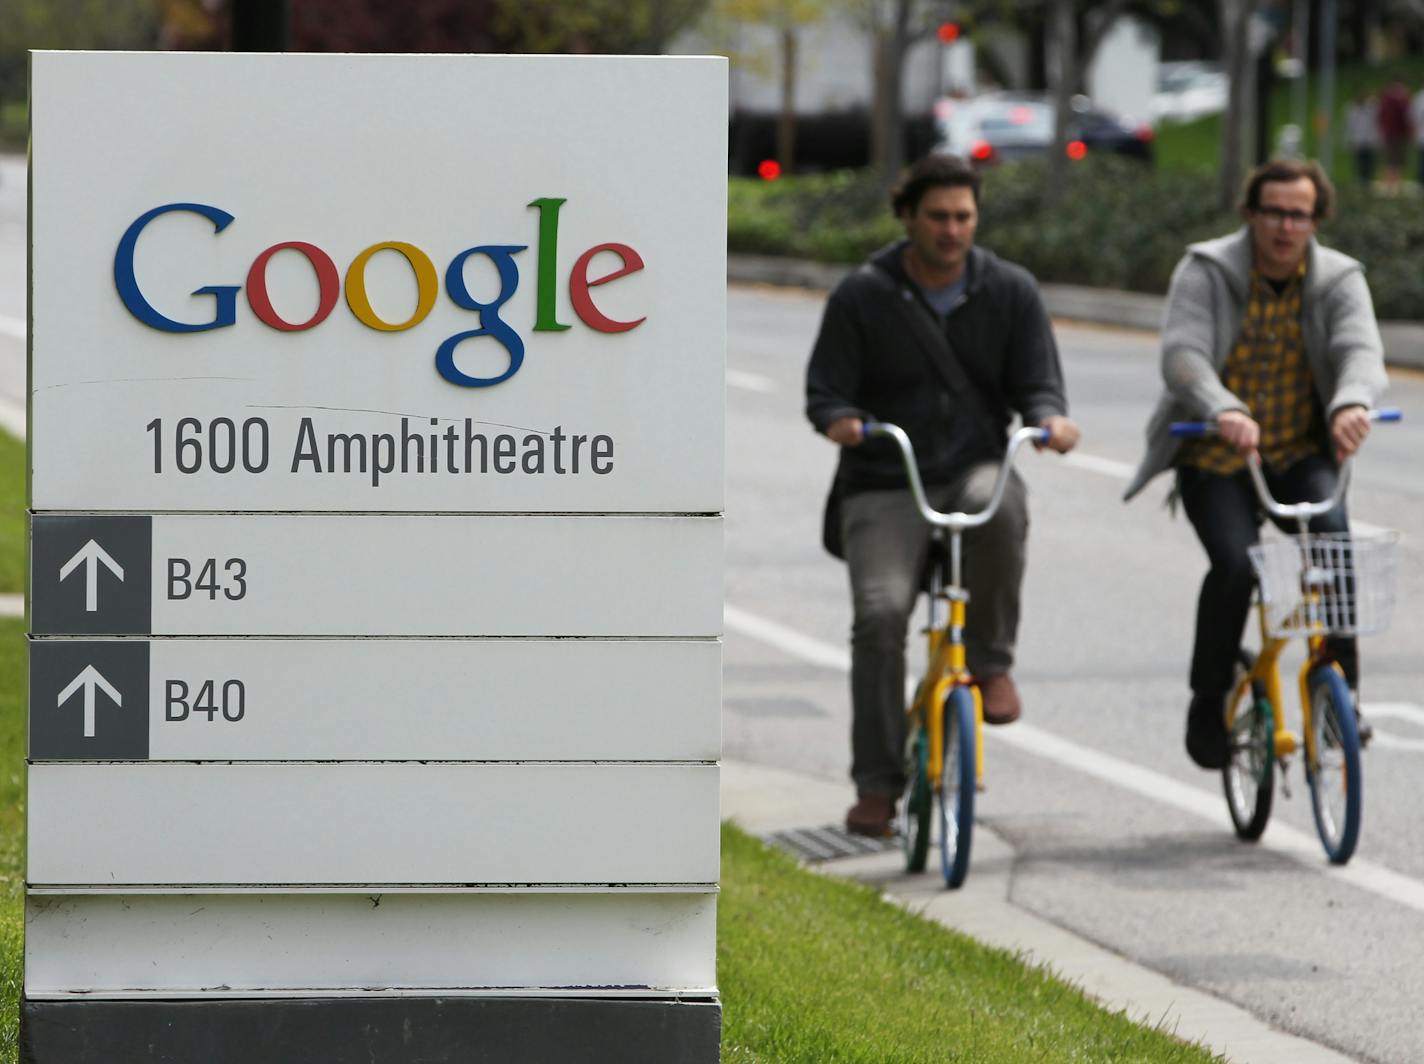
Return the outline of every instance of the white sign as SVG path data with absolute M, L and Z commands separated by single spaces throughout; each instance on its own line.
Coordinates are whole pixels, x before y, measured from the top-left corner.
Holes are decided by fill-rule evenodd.
M 725 329 L 725 63 L 721 59 L 580 57 L 36 53 L 32 68 L 33 504 L 36 509 L 544 512 L 720 512 L 722 505 L 722 413 Z
M 716 58 L 521 56 L 35 53 L 31 81 L 31 540 L 26 1012 L 62 1010 L 51 1030 L 82 1031 L 88 1057 L 40 1049 L 35 1064 L 110 1064 L 122 1033 L 84 1003 L 147 997 L 127 1026 L 150 1044 L 174 1036 L 156 1010 L 183 998 L 180 1022 L 215 1031 L 249 998 L 342 997 L 331 1044 L 370 1050 L 363 1003 L 378 998 L 438 1041 L 467 1037 L 443 999 L 463 995 L 599 997 L 558 1030 L 639 1013 L 625 998 L 661 997 L 670 1008 L 659 1029 L 696 1034 L 683 1059 L 715 1060 L 715 896 L 717 880 L 725 330 L 726 61 Z M 274 1003 L 253 1013 L 270 1026 L 293 1014 Z M 260 1058 L 256 1043 L 226 1046 L 235 1061 Z
M 307 884 L 347 885 L 715 884 L 719 858 L 718 815 L 718 771 L 716 765 L 646 764 L 369 763 L 307 764 L 112 764 L 32 764 L 29 775 L 28 881 L 31 885 L 100 887 Z
M 100 518 L 92 533 L 87 517 L 35 517 L 32 626 L 36 634 L 447 636 L 535 636 L 718 637 L 721 632 L 722 523 L 720 517 L 616 516 L 163 515 L 151 518 Z M 94 612 L 84 586 L 68 587 L 46 559 L 69 552 L 63 536 L 74 533 L 101 541 L 126 566 L 126 581 L 100 584 Z
M 133 727 L 141 732 L 126 758 L 158 761 L 563 760 L 717 761 L 720 751 L 720 644 L 712 640 L 547 639 L 299 640 L 209 639 L 39 640 L 32 645 L 30 755 L 35 760 L 99 760 L 117 756 L 114 744 Z M 86 742 L 89 706 L 71 687 L 93 670 L 99 718 Z
M 335 894 L 315 891 L 297 894 L 76 895 L 31 897 L 26 925 L 27 995 L 40 998 L 165 996 L 203 998 L 344 994 L 437 989 L 442 997 L 463 994 L 648 997 L 715 994 L 715 894 L 708 892 L 482 894 L 476 906 L 465 896 L 448 893 Z

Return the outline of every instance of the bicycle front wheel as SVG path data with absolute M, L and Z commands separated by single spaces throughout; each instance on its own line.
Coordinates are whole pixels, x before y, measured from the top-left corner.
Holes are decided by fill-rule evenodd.
M 971 690 L 966 686 L 955 686 L 946 697 L 944 727 L 944 761 L 940 785 L 940 826 L 942 870 L 948 888 L 959 888 L 967 877 L 971 849 L 976 785 L 976 736 L 974 702 Z
M 1249 678 L 1255 657 L 1244 647 L 1240 652 L 1228 705 L 1230 759 L 1223 771 L 1223 787 L 1236 834 L 1242 840 L 1255 841 L 1262 834 L 1272 810 L 1274 757 L 1274 716 L 1263 684 Z
M 1326 664 L 1313 669 L 1308 677 L 1314 757 L 1307 759 L 1307 771 L 1317 832 L 1331 863 L 1345 864 L 1352 856 L 1358 840 L 1362 811 L 1362 778 L 1358 734 L 1354 702 L 1347 685 L 1333 666 Z
M 933 800 L 928 773 L 929 738 L 924 728 L 917 724 L 908 745 L 905 770 L 907 781 L 902 798 L 899 826 L 905 858 L 907 872 L 916 873 L 925 871 L 930 840 Z

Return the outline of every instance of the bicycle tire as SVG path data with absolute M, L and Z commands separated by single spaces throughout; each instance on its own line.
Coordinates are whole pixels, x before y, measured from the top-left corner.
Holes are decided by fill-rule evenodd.
M 1245 841 L 1256 841 L 1263 833 L 1272 811 L 1274 764 L 1274 715 L 1263 683 L 1248 678 L 1255 656 L 1243 647 L 1238 653 L 1238 660 L 1229 697 L 1228 715 L 1233 722 L 1229 731 L 1230 759 L 1222 771 L 1223 788 L 1236 836 Z
M 942 870 L 947 887 L 954 889 L 962 885 L 968 873 L 971 849 L 976 787 L 976 738 L 974 700 L 970 688 L 956 685 L 949 693 L 945 701 L 944 734 L 944 764 L 939 791 L 941 858 Z
M 1343 865 L 1351 858 L 1357 844 L 1361 823 L 1363 793 L 1359 743 L 1354 702 L 1343 678 L 1331 663 L 1313 667 L 1308 678 L 1315 759 L 1307 758 L 1306 768 L 1317 832 L 1330 862 Z
M 907 781 L 902 798 L 899 826 L 905 858 L 907 873 L 917 873 L 925 871 L 930 843 L 933 797 L 928 776 L 929 744 L 928 733 L 917 723 L 907 748 L 906 769 Z

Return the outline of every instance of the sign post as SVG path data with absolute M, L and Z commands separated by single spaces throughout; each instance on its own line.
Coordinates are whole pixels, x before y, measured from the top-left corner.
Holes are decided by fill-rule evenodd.
M 720 1020 L 715 974 L 722 557 L 726 70 L 717 58 L 36 53 L 32 66 L 30 415 L 31 603 L 27 922 L 21 1061 L 105 1064 L 130 1059 L 280 1064 L 317 1060 L 716 1061 Z

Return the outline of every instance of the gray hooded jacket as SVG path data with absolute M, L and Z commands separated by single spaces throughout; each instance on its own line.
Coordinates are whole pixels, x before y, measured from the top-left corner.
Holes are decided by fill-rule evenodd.
M 1250 230 L 1244 227 L 1229 236 L 1191 245 L 1172 275 L 1161 333 L 1161 368 L 1166 387 L 1146 427 L 1147 450 L 1123 497 L 1130 500 L 1154 478 L 1172 466 L 1181 442 L 1168 434 L 1173 421 L 1210 419 L 1227 410 L 1249 411 L 1247 404 L 1224 386 L 1219 375 L 1240 333 L 1249 292 L 1252 252 Z M 1385 387 L 1383 348 L 1361 263 L 1310 239 L 1302 307 L 1302 337 L 1316 392 L 1328 420 L 1338 408 L 1354 405 L 1373 406 Z

